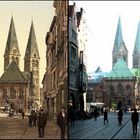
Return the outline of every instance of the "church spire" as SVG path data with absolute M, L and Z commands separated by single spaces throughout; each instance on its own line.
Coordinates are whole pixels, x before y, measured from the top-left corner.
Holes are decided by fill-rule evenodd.
M 122 33 L 121 21 L 120 17 L 119 17 L 117 29 L 115 39 L 113 51 L 117 51 L 120 50 L 124 43 Z
M 18 43 L 16 34 L 14 22 L 13 17 L 12 15 L 11 19 L 9 32 L 6 46 L 5 53 L 4 55 L 10 54 L 10 50 L 11 51 L 13 47 L 16 47 L 18 51 L 18 52 L 20 55 L 19 50 Z
M 133 55 L 138 54 L 140 54 L 140 20 L 138 24 L 138 25 L 136 38 L 135 43 L 134 50 L 133 51 Z
M 12 15 L 11 19 L 9 31 L 6 45 L 4 56 L 4 71 L 8 65 L 13 61 L 13 59 L 16 61 L 18 66 L 19 66 L 19 59 L 20 55 L 18 43 L 16 34 L 14 22 L 13 17 Z
M 28 41 L 25 55 L 25 58 L 30 57 L 32 57 L 34 51 L 36 51 L 37 54 L 36 54 L 39 59 L 39 55 L 38 48 L 36 38 L 34 27 L 33 21 L 32 19 L 30 30 Z
M 139 21 L 137 29 L 137 33 L 136 37 L 135 44 L 133 52 L 133 68 L 137 68 L 140 67 L 140 21 Z
M 114 64 L 117 62 L 120 57 L 123 57 L 124 61 L 128 64 L 128 51 L 123 40 L 122 30 L 121 23 L 121 18 L 119 17 L 117 29 L 115 38 L 114 45 L 112 53 L 112 63 L 113 61 L 112 66 L 113 69 Z

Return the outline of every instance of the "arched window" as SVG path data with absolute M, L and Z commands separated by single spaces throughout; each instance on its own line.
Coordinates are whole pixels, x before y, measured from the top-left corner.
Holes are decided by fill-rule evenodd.
M 115 95 L 115 90 L 113 85 L 110 85 L 109 89 L 110 91 L 110 95 L 113 96 Z
M 34 58 L 36 58 L 36 54 L 34 54 Z
M 2 99 L 5 100 L 7 99 L 8 95 L 7 96 L 7 91 L 4 87 L 2 90 L 3 95 L 2 93 Z
M 124 95 L 124 91 L 123 87 L 121 83 L 119 83 L 117 87 L 118 91 L 118 96 L 120 96 Z
M 10 97 L 11 99 L 15 99 L 16 97 L 16 91 L 12 86 L 10 89 Z
M 126 96 L 131 96 L 131 90 L 132 92 L 130 85 L 127 85 L 126 88 Z
M 24 99 L 24 95 L 23 90 L 21 87 L 19 90 L 19 99 Z

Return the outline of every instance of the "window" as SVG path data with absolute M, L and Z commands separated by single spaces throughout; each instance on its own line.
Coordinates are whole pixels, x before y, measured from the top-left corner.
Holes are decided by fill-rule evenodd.
M 124 90 L 122 84 L 120 82 L 117 87 L 118 89 L 118 96 L 122 96 L 124 94 Z
M 20 88 L 19 91 L 19 99 L 24 99 L 23 89 Z
M 16 91 L 13 87 L 11 88 L 10 89 L 10 97 L 11 99 L 15 99 L 16 97 Z
M 74 59 L 76 59 L 76 48 L 72 46 L 71 47 L 71 57 Z
M 115 95 L 115 90 L 113 85 L 110 85 L 109 90 L 110 88 L 110 95 L 113 96 Z
M 127 97 L 131 96 L 131 89 L 130 85 L 127 85 L 126 88 L 126 96 L 129 96 Z
M 77 34 L 72 28 L 72 38 L 75 40 L 77 40 Z

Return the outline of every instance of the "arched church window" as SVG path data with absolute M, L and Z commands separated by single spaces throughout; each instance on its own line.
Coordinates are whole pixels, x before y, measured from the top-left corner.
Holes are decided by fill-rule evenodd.
M 121 83 L 119 83 L 117 87 L 118 91 L 118 96 L 120 96 L 124 95 L 124 91 L 123 87 Z
M 11 99 L 15 99 L 16 97 L 16 91 L 12 86 L 10 89 L 10 97 Z
M 115 89 L 113 85 L 110 85 L 109 89 L 110 91 L 110 95 L 113 96 L 115 95 Z
M 131 96 L 131 89 L 130 85 L 127 85 L 126 88 L 126 96 Z
M 36 54 L 34 54 L 34 58 L 36 58 Z

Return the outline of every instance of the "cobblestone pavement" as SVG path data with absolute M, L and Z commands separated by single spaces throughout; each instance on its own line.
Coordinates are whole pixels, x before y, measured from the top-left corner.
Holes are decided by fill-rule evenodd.
M 69 127 L 69 138 L 72 139 L 140 139 L 140 122 L 138 125 L 138 131 L 137 135 L 133 135 L 132 125 L 131 120 L 131 114 L 130 112 L 126 113 L 124 113 L 123 118 L 122 124 L 123 125 L 119 126 L 117 118 L 117 112 L 113 112 L 109 113 L 109 124 L 107 124 L 105 125 L 103 121 L 103 116 L 97 117 L 99 118 L 95 121 L 94 119 L 86 120 L 82 120 L 76 121 L 75 125 Z
M 54 122 L 48 121 L 47 126 L 45 129 L 45 137 L 43 138 L 39 138 L 38 135 L 38 131 L 36 126 L 29 127 L 28 124 L 28 119 L 27 117 L 23 119 L 20 117 L 22 116 L 10 117 L 1 116 L 0 119 L 0 139 L 60 139 L 60 130 L 56 124 Z

